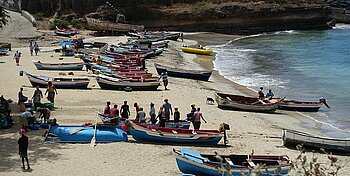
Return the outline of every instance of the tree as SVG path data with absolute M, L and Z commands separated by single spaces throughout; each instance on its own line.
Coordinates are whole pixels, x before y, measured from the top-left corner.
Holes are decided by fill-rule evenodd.
M 5 26 L 8 22 L 7 18 L 9 18 L 8 12 L 6 12 L 4 8 L 0 6 L 0 29 L 2 29 L 4 25 Z

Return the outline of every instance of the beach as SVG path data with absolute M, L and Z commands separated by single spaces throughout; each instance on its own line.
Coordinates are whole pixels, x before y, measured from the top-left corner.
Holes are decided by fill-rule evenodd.
M 86 122 L 95 122 L 96 116 L 96 111 L 102 111 L 107 101 L 120 107 L 125 99 L 127 100 L 131 111 L 131 119 L 135 117 L 135 110 L 132 106 L 134 102 L 139 103 L 148 115 L 150 102 L 155 103 L 156 110 L 163 104 L 164 99 L 168 99 L 172 106 L 178 106 L 182 120 L 190 110 L 190 105 L 194 104 L 199 107 L 208 123 L 202 123 L 201 129 L 217 129 L 221 123 L 228 123 L 232 129 L 228 131 L 229 145 L 216 147 L 200 147 L 157 144 L 146 144 L 134 141 L 129 135 L 129 142 L 124 142 L 105 144 L 98 144 L 92 149 L 89 144 L 65 144 L 45 142 L 43 136 L 44 130 L 28 131 L 29 143 L 29 161 L 33 170 L 29 173 L 22 173 L 17 144 L 19 125 L 17 124 L 10 129 L 0 130 L 0 175 L 112 175 L 181 175 L 175 161 L 175 156 L 171 150 L 186 147 L 197 150 L 201 153 L 208 153 L 212 154 L 216 151 L 221 154 L 251 154 L 253 149 L 255 154 L 287 155 L 293 160 L 300 153 L 296 150 L 287 148 L 283 146 L 281 138 L 281 127 L 316 133 L 321 128 L 328 128 L 294 113 L 280 111 L 270 114 L 248 112 L 219 109 L 216 104 L 212 105 L 205 104 L 207 96 L 213 98 L 216 91 L 256 96 L 256 92 L 245 87 L 232 82 L 221 76 L 217 71 L 213 71 L 212 78 L 207 82 L 169 77 L 169 90 L 165 91 L 163 86 L 159 87 L 158 91 L 135 91 L 129 92 L 119 91 L 101 90 L 95 79 L 85 71 L 74 71 L 74 77 L 87 77 L 91 79 L 88 90 L 58 89 L 58 94 L 55 101 L 56 110 L 51 112 L 51 118 L 57 118 L 59 125 L 80 125 Z M 44 43 L 38 56 L 30 56 L 29 48 L 21 45 L 12 44 L 13 48 L 9 55 L 0 58 L 4 63 L 0 63 L 0 80 L 4 83 L 0 84 L 0 94 L 17 102 L 17 94 L 20 87 L 24 86 L 24 95 L 31 97 L 34 91 L 25 75 L 19 77 L 19 71 L 24 70 L 34 75 L 59 76 L 59 71 L 37 71 L 31 60 L 50 62 L 75 62 L 81 59 L 70 57 L 63 57 L 52 51 L 58 46 L 49 46 Z M 181 52 L 181 46 L 186 45 L 204 45 L 222 44 L 239 37 L 212 33 L 206 33 L 192 34 L 185 34 L 184 41 L 170 42 L 169 47 L 161 56 L 147 60 L 147 67 L 149 72 L 156 74 L 154 63 L 159 63 L 180 68 L 204 70 L 213 70 L 212 57 L 199 57 Z M 125 36 L 111 37 L 98 37 L 86 36 L 86 41 L 95 41 L 116 43 L 127 40 Z M 22 51 L 22 57 L 20 66 L 16 66 L 12 56 L 16 50 Z M 340 171 L 339 175 L 350 175 L 350 166 L 348 165 Z M 18 122 L 18 105 L 12 105 L 14 119 Z M 348 156 L 337 156 L 340 163 L 344 164 L 350 161 Z M 317 154 L 320 162 L 329 162 L 326 154 Z M 298 125 L 305 122 L 310 124 L 308 129 Z M 307 151 L 306 155 L 311 159 L 312 153 Z M 218 41 L 210 40 L 214 38 Z

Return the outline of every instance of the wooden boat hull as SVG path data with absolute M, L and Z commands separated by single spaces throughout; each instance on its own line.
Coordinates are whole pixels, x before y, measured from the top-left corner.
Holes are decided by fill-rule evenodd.
M 197 133 L 191 133 L 194 131 L 184 129 L 172 128 L 147 127 L 134 123 L 132 123 L 132 129 L 129 130 L 134 139 L 138 141 L 158 142 L 165 143 L 175 143 L 192 144 L 213 145 L 217 145 L 217 143 L 221 140 L 222 136 L 222 135 L 219 131 L 215 132 L 199 132 L 202 131 L 206 131 L 204 130 L 196 130 L 195 132 Z M 167 130 L 176 131 L 176 133 L 172 132 L 168 132 L 164 130 Z M 183 131 L 187 132 L 189 133 L 182 133 Z
M 293 130 L 289 130 L 285 129 L 283 130 L 282 131 L 282 136 L 283 144 L 286 146 L 295 146 L 299 144 L 303 144 L 304 148 L 305 147 L 319 148 L 318 149 L 322 148 L 326 150 L 338 151 L 350 153 L 350 139 L 343 139 L 331 138 L 314 136 L 303 132 Z
M 233 95 L 221 93 L 215 93 L 215 98 L 217 103 L 220 108 L 228 108 L 238 110 L 248 111 L 261 112 L 275 112 L 278 107 L 278 106 L 277 102 L 273 103 L 259 104 L 255 104 L 259 101 L 258 98 L 241 96 L 239 95 Z M 230 99 L 226 98 L 229 97 Z
M 60 89 L 87 89 L 87 87 L 89 83 L 90 80 L 87 78 L 52 78 L 44 76 L 35 76 L 28 73 L 26 73 L 27 76 L 33 87 L 34 87 L 38 86 L 42 88 L 47 88 L 48 84 L 48 81 L 51 80 L 53 85 L 57 88 Z
M 101 89 L 114 90 L 119 90 L 124 91 L 125 89 L 125 88 L 129 87 L 133 90 L 142 91 L 153 91 L 157 90 L 160 85 L 160 82 L 140 82 L 122 81 L 113 81 L 108 79 L 102 78 L 97 78 L 97 81 Z
M 42 63 L 35 61 L 33 61 L 34 64 L 38 70 L 82 70 L 84 65 L 86 65 L 82 62 L 76 63 L 59 63 L 55 64 L 47 63 Z
M 48 132 L 58 136 L 58 138 L 54 140 L 55 142 L 74 143 L 90 143 L 90 142 L 94 135 L 94 127 L 86 126 L 52 126 Z M 127 134 L 122 130 L 115 127 L 109 126 L 97 126 L 96 131 L 96 142 L 99 143 L 115 142 L 128 141 Z M 74 134 L 70 134 L 75 130 L 79 131 Z
M 212 50 L 208 50 L 196 48 L 184 47 L 181 48 L 183 52 L 194 54 L 205 55 L 210 55 L 214 52 Z
M 7 48 L 0 48 L 0 55 L 7 55 L 9 51 L 9 49 Z
M 218 169 L 220 166 L 220 162 L 214 162 L 206 160 L 203 156 L 198 153 L 188 149 L 183 152 L 184 149 L 181 149 L 181 153 L 176 151 L 175 151 L 176 162 L 178 167 L 180 171 L 186 174 L 201 175 L 221 176 L 225 175 L 229 175 L 228 171 L 224 171 L 222 174 Z M 277 175 L 276 168 L 281 168 L 279 175 L 284 175 L 288 174 L 291 168 L 289 164 L 279 165 L 277 160 L 271 160 L 268 155 L 265 160 L 277 163 L 276 165 L 268 166 L 260 169 L 260 176 L 268 176 Z M 230 174 L 234 176 L 251 175 L 252 167 L 237 165 L 231 165 L 230 170 Z M 223 159 L 229 156 L 221 156 Z M 230 158 L 235 157 L 232 155 L 230 155 Z M 236 156 L 240 158 L 245 156 Z M 226 163 L 228 164 L 225 160 L 224 162 Z
M 204 81 L 208 81 L 212 73 L 211 71 L 207 71 L 189 70 L 179 69 L 163 66 L 159 64 L 155 63 L 155 65 L 157 72 L 159 75 L 164 72 L 166 71 L 168 75 L 168 76 L 173 77 L 185 78 L 190 79 L 200 80 Z
M 144 30 L 144 26 L 140 25 L 135 25 L 120 23 L 111 23 L 113 22 L 104 21 L 87 17 L 85 17 L 87 24 L 88 29 L 98 31 L 110 31 L 119 32 L 123 32 L 142 31 Z
M 11 46 L 11 43 L 4 43 L 0 42 L 0 48 L 3 49 L 8 49 L 10 52 L 12 48 Z
M 278 108 L 280 109 L 294 111 L 312 112 L 316 112 L 320 109 L 321 105 L 321 103 L 319 102 L 305 102 L 290 100 L 283 100 L 278 103 Z

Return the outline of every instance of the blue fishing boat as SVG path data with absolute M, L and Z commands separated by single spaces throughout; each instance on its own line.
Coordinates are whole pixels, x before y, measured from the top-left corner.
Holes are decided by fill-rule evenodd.
M 7 48 L 0 48 L 0 55 L 7 55 L 9 51 L 9 49 Z
M 288 174 L 291 168 L 289 157 L 284 155 L 280 156 L 268 155 L 211 155 L 201 154 L 195 151 L 185 148 L 181 148 L 183 149 L 177 150 L 173 149 L 176 156 L 176 160 L 178 167 L 180 171 L 186 174 L 200 175 L 223 176 L 229 175 L 229 173 L 234 176 L 247 175 L 252 175 L 252 171 L 256 165 L 262 166 L 260 170 L 258 170 L 261 176 L 284 175 Z M 223 166 L 227 165 L 231 167 L 227 168 L 221 168 L 222 164 Z M 280 169 L 279 173 L 276 171 Z
M 134 139 L 138 141 L 158 142 L 167 143 L 173 143 L 192 144 L 215 145 L 220 141 L 223 135 L 219 130 L 193 130 L 177 128 L 163 128 L 155 126 L 148 126 L 139 124 L 134 122 L 130 122 L 132 127 L 129 130 Z
M 47 140 L 50 141 L 69 143 L 89 143 L 93 137 L 94 135 L 94 127 L 92 126 L 51 126 Z M 127 134 L 122 130 L 112 126 L 97 126 L 96 129 L 96 142 L 98 143 L 119 142 L 124 141 L 128 141 Z

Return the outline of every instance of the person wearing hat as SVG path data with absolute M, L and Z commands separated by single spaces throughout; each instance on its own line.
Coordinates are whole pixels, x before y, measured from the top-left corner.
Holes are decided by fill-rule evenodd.
M 151 120 L 150 120 L 152 124 L 155 124 L 157 120 L 156 119 L 155 106 L 154 108 L 155 104 L 151 102 L 150 105 L 150 110 L 149 115 L 150 113 Z
M 180 112 L 178 111 L 178 107 L 176 107 L 178 106 L 174 107 L 174 127 L 177 128 L 178 128 L 180 120 Z
M 24 130 L 28 129 L 28 119 L 29 121 L 32 117 L 33 119 L 33 114 L 31 113 L 31 109 L 29 108 L 27 108 L 25 112 L 22 113 L 19 119 L 20 124 L 22 127 L 22 129 L 26 129 Z
M 52 83 L 52 81 L 49 81 L 48 84 L 47 90 L 45 91 L 45 95 L 48 94 L 47 98 L 53 105 L 54 103 L 55 94 L 59 94 L 58 93 L 55 87 Z
M 163 107 L 166 120 L 167 121 L 171 120 L 170 119 L 170 114 L 173 115 L 172 107 L 170 103 L 169 104 L 168 99 L 165 99 L 164 101 L 165 103 L 161 106 Z
M 263 92 L 263 87 L 260 87 L 260 89 L 258 93 L 258 98 L 260 99 L 264 99 L 265 97 L 265 96 Z
M 22 160 L 22 169 L 25 169 L 24 159 L 26 160 L 27 164 L 27 170 L 28 170 L 32 169 L 30 168 L 28 159 L 27 154 L 28 147 L 29 141 L 28 143 L 28 138 L 29 137 L 25 136 L 26 131 L 24 129 L 20 129 L 19 134 L 21 134 L 21 136 L 18 140 L 19 152 L 19 154 Z

